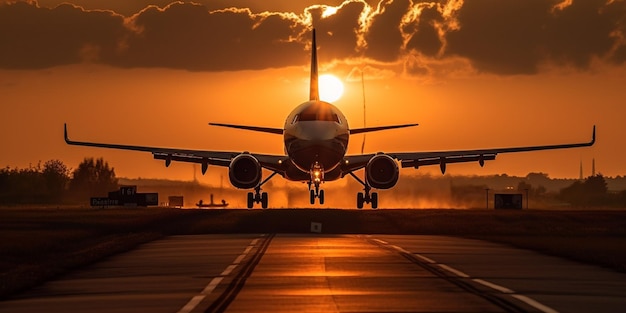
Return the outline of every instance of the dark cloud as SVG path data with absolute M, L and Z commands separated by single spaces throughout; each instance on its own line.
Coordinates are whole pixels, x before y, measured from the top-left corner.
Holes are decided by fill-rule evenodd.
M 433 57 L 437 56 L 439 52 L 443 47 L 443 43 L 439 35 L 440 24 L 444 22 L 444 19 L 437 6 L 422 7 L 421 13 L 415 22 L 405 26 L 405 32 L 412 32 L 413 34 L 408 42 L 406 46 L 406 50 L 416 50 L 426 56 Z
M 149 7 L 131 18 L 132 28 L 137 31 L 130 36 L 124 56 L 120 61 L 123 66 L 162 67 L 212 71 L 231 70 L 256 69 L 287 66 L 300 63 L 303 59 L 304 45 L 295 41 L 290 41 L 289 37 L 297 26 L 294 21 L 283 15 L 255 15 L 245 9 L 231 9 L 215 11 L 209 11 L 202 5 L 186 3 L 175 3 L 163 9 Z
M 403 36 L 400 28 L 402 18 L 406 13 L 410 6 L 410 0 L 381 0 L 376 11 L 371 18 L 371 22 L 364 37 L 366 42 L 366 56 L 373 59 L 388 62 L 396 61 L 400 55 L 401 49 L 403 45 Z
M 35 4 L 31 4 L 24 2 L 0 5 L 0 43 L 2 47 L 0 51 L 0 67 L 11 69 L 29 69 L 44 68 L 59 65 L 78 63 L 85 61 L 98 61 L 107 62 L 115 57 L 120 41 L 126 33 L 123 17 L 110 11 L 85 11 L 78 7 L 68 4 L 61 5 L 53 9 L 40 8 Z
M 500 74 L 532 74 L 537 72 L 539 66 L 547 62 L 570 65 L 583 69 L 587 68 L 594 57 L 604 57 L 615 44 L 615 38 L 610 37 L 617 24 L 617 20 L 624 18 L 623 14 L 617 17 L 614 13 L 615 8 L 624 6 L 624 1 L 617 1 L 606 7 L 607 0 L 595 0 L 573 1 L 571 5 L 565 6 L 561 9 L 555 7 L 556 1 L 539 1 L 517 0 L 502 1 L 496 0 L 474 0 L 465 2 L 458 16 L 460 26 L 459 30 L 448 33 L 446 54 L 462 56 L 469 59 L 478 70 Z
M 326 10 L 324 6 L 314 6 L 307 9 L 307 11 L 311 16 L 312 20 L 312 24 L 316 29 L 319 44 L 320 54 L 320 58 L 329 59 L 341 59 L 357 55 L 358 36 L 361 26 L 359 23 L 359 17 L 363 12 L 366 4 L 359 1 L 347 1 L 337 9 L 336 13 L 323 17 Z
M 475 70 L 503 75 L 536 73 L 546 65 L 566 66 L 586 70 L 596 60 L 617 64 L 626 62 L 626 1 L 590 0 L 561 1 L 553 0 L 474 0 L 468 1 L 382 0 L 372 7 L 372 1 L 348 0 L 333 8 L 315 4 L 300 12 L 263 12 L 246 8 L 227 8 L 203 5 L 189 2 L 176 2 L 163 7 L 147 7 L 131 16 L 123 16 L 111 11 L 91 10 L 68 4 L 50 8 L 39 7 L 36 2 L 13 1 L 0 5 L 0 68 L 32 69 L 84 62 L 93 62 L 122 67 L 160 67 L 202 71 L 240 70 L 301 65 L 307 64 L 310 24 L 317 28 L 320 59 L 324 62 L 364 57 L 377 64 L 402 65 L 407 75 L 434 75 L 447 64 L 469 64 Z

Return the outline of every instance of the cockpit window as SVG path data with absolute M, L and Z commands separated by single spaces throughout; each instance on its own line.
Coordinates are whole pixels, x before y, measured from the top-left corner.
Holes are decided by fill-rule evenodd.
M 330 121 L 338 123 L 342 123 L 341 122 L 337 114 L 332 111 L 329 107 L 317 105 L 311 105 L 295 117 L 293 123 L 300 121 Z

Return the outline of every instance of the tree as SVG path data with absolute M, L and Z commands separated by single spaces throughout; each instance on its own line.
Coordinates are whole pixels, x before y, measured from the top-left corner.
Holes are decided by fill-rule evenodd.
M 601 174 L 588 177 L 584 182 L 576 181 L 571 185 L 561 190 L 560 195 L 561 199 L 566 201 L 574 205 L 581 206 L 606 205 L 609 201 L 607 184 L 604 178 Z
M 62 161 L 58 160 L 50 160 L 46 162 L 45 161 L 42 174 L 44 179 L 47 190 L 49 201 L 54 202 L 59 202 L 63 197 L 67 188 L 68 183 L 70 180 L 70 171 L 67 167 Z
M 72 179 L 70 182 L 70 189 L 75 200 L 85 201 L 88 197 L 105 195 L 110 191 L 112 191 L 118 188 L 118 182 L 113 168 L 108 165 L 102 158 L 95 160 L 92 158 L 85 158 L 72 173 Z

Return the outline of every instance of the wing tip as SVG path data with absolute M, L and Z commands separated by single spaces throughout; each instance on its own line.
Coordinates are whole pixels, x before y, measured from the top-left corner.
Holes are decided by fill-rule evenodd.
M 595 143 L 596 139 L 596 125 L 593 125 L 592 136 L 592 141 L 591 139 L 590 145 L 593 145 Z
M 70 143 L 69 137 L 68 136 L 67 123 L 64 123 L 64 139 L 66 143 Z

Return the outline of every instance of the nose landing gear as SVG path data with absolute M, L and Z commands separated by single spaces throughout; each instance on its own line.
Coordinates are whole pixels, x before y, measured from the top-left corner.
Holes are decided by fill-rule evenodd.
M 308 184 L 310 195 L 310 204 L 315 204 L 315 198 L 319 199 L 319 204 L 322 205 L 324 204 L 324 190 L 320 190 L 320 186 L 324 179 L 324 171 L 322 166 L 316 161 L 310 169 L 310 174 L 311 178 Z M 314 190 L 310 188 L 313 184 Z
M 321 190 L 319 184 L 315 185 L 313 190 L 311 187 L 312 183 L 308 181 L 310 196 L 310 204 L 315 204 L 315 198 L 319 199 L 319 204 L 322 205 L 324 204 L 324 190 Z

